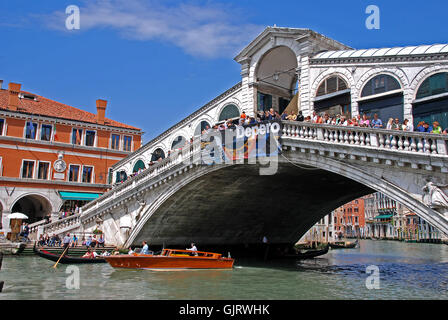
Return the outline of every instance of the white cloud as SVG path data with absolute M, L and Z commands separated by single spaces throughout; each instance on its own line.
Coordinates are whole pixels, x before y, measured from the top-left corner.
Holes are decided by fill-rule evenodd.
M 108 28 L 116 31 L 125 38 L 145 41 L 154 40 L 172 43 L 191 55 L 210 58 L 221 57 L 228 57 L 236 54 L 265 27 L 243 22 L 241 10 L 226 4 L 197 3 L 172 1 L 112 0 L 95 0 L 86 2 L 84 6 L 80 6 L 81 24 L 81 32 L 96 28 Z M 46 25 L 52 28 L 64 29 L 66 16 L 65 9 L 46 16 Z

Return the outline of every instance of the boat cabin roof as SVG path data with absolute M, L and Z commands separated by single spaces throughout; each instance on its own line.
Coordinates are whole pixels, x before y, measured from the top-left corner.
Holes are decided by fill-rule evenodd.
M 215 258 L 219 258 L 223 255 L 216 253 L 197 251 L 188 250 L 176 249 L 163 249 L 161 255 L 164 256 L 191 256 L 193 255 L 199 257 Z

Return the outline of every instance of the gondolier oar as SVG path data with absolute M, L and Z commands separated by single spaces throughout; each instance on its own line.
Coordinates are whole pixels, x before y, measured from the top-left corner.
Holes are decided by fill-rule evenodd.
M 56 268 L 58 264 L 61 259 L 65 254 L 69 247 L 68 245 L 61 255 L 57 261 L 53 266 L 53 268 Z

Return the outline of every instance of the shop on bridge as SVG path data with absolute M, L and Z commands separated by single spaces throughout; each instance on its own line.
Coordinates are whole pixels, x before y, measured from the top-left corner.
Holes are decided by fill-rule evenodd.
M 424 80 L 417 92 L 416 99 L 413 104 L 413 109 L 414 127 L 416 128 L 419 122 L 424 121 L 431 125 L 435 121 L 439 122 L 440 126 L 443 128 L 448 128 L 448 72 L 441 72 L 433 75 Z
M 379 119 L 382 119 L 383 123 L 383 127 L 384 129 L 389 118 L 397 119 L 398 118 L 401 124 L 403 120 L 403 92 L 400 83 L 392 76 L 385 74 L 381 74 L 369 80 L 363 88 L 360 99 L 358 101 L 359 105 L 359 114 L 361 115 L 365 114 L 372 119 L 374 114 L 378 114 Z
M 339 115 L 343 115 L 347 118 L 351 118 L 351 91 L 348 87 L 347 83 L 340 77 L 336 76 L 333 76 L 326 79 L 322 82 L 318 88 L 314 102 L 314 111 L 319 114 L 327 113 L 331 117 Z

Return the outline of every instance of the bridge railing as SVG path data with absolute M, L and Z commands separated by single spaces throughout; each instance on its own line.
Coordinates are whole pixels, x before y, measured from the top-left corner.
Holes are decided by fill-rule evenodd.
M 82 207 L 82 216 L 85 216 L 106 203 L 110 201 L 110 199 L 114 199 L 124 194 L 138 186 L 168 170 L 178 164 L 183 162 L 188 163 L 193 163 L 196 158 L 196 155 L 200 155 L 201 147 L 200 141 L 196 141 L 185 146 L 182 151 L 178 150 L 171 153 L 164 159 L 147 168 L 135 176 L 129 179 L 108 191 L 101 196 Z
M 358 127 L 342 126 L 291 121 L 283 121 L 282 137 L 312 140 L 325 141 L 338 144 L 366 146 L 384 149 L 429 154 L 448 155 L 448 135 L 391 130 Z
M 44 225 L 48 222 L 45 219 L 43 220 L 41 220 L 37 222 L 30 224 L 29 225 L 29 230 L 30 234 L 35 233 L 36 233 L 39 227 L 40 226 Z
M 43 234 L 51 234 L 51 233 L 56 231 L 70 226 L 75 225 L 80 223 L 80 217 L 81 215 L 82 214 L 78 213 L 71 216 L 43 225 Z

